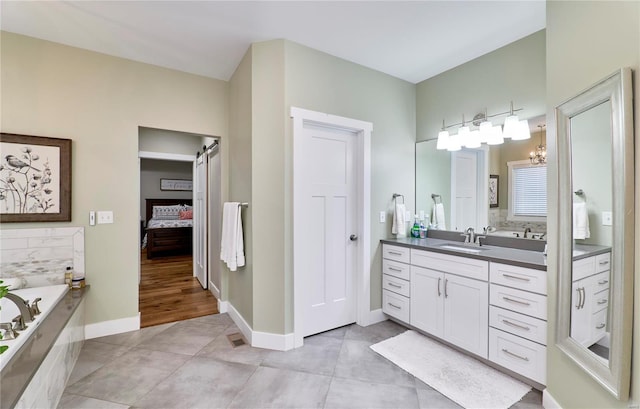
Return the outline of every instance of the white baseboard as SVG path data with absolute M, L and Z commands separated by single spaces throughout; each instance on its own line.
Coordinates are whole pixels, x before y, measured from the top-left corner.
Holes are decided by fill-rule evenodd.
M 376 310 L 370 311 L 369 316 L 369 321 L 368 325 L 372 325 L 381 322 L 388 320 L 388 317 L 382 311 L 382 309 L 378 309 Z
M 227 312 L 229 316 L 236 325 L 240 330 L 250 345 L 252 345 L 252 334 L 253 332 L 251 328 L 248 324 L 240 314 L 230 302 L 225 302 L 227 308 Z
M 294 348 L 294 334 L 276 334 L 258 331 L 254 331 L 230 302 L 222 302 L 225 304 L 228 315 L 238 327 L 251 346 L 261 348 L 282 351 L 290 350 Z
M 227 301 L 222 301 L 218 299 L 217 301 L 218 303 L 218 310 L 220 314 L 225 313 L 227 313 L 229 308 L 229 305 Z
M 546 409 L 562 409 L 560 405 L 553 397 L 548 391 L 548 389 L 544 389 L 542 395 L 542 406 Z
M 86 324 L 84 328 L 85 334 L 85 339 L 91 339 L 111 335 L 132 331 L 140 329 L 140 314 L 136 315 L 136 316 L 101 322 L 89 324 Z
M 210 280 L 209 282 L 209 289 L 212 294 L 215 298 L 219 300 L 220 298 L 220 291 Z

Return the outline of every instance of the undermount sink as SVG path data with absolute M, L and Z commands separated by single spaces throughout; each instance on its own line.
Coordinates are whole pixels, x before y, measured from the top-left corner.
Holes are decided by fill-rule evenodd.
M 446 243 L 444 244 L 439 246 L 440 248 L 445 249 L 459 251 L 470 253 L 479 253 L 485 250 L 485 249 L 478 247 L 472 247 L 468 246 Z

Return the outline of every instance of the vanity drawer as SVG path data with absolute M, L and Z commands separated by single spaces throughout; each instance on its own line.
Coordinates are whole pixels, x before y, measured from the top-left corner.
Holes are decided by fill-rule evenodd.
M 593 326 L 591 329 L 592 339 L 594 343 L 597 342 L 605 336 L 607 324 L 607 316 L 608 310 L 604 309 L 594 314 L 591 321 Z
M 547 320 L 547 301 L 546 296 L 523 291 L 494 284 L 490 285 L 490 304 L 496 306 L 544 320 Z
M 546 384 L 546 347 L 490 327 L 489 332 L 489 359 L 494 362 L 513 371 L 544 385 Z
M 574 261 L 573 263 L 572 280 L 575 281 L 587 277 L 596 273 L 596 260 L 595 256 L 590 257 Z
M 491 282 L 528 291 L 546 295 L 547 291 L 547 284 L 546 271 L 538 270 L 491 262 L 490 265 L 490 278 Z
M 386 244 L 383 244 L 382 250 L 383 252 L 383 258 L 398 261 L 404 263 L 410 263 L 410 248 L 406 247 L 395 246 Z
M 608 289 L 610 285 L 609 280 L 610 276 L 609 271 L 605 271 L 605 272 L 599 274 L 593 277 L 593 286 L 594 292 L 599 292 L 603 290 Z
M 547 333 L 547 322 L 542 320 L 493 306 L 490 306 L 490 326 L 544 345 L 546 345 Z
M 605 289 L 595 293 L 592 301 L 591 312 L 597 312 L 608 307 L 609 303 L 609 289 Z
M 388 290 L 406 297 L 410 297 L 410 282 L 387 274 L 383 274 L 383 279 L 382 281 L 383 285 L 383 289 Z
M 411 264 L 422 267 L 475 279 L 486 281 L 488 280 L 488 263 L 487 261 L 438 253 L 412 249 L 411 252 Z
M 597 272 L 601 272 L 610 270 L 610 259 L 611 253 L 606 253 L 595 256 L 595 262 L 596 270 Z
M 410 298 L 399 295 L 385 289 L 383 291 L 383 304 L 382 308 L 383 312 L 400 320 L 404 322 L 410 322 Z
M 385 259 L 383 259 L 383 266 L 382 270 L 383 274 L 387 274 L 406 280 L 410 280 L 410 265 L 397 262 Z

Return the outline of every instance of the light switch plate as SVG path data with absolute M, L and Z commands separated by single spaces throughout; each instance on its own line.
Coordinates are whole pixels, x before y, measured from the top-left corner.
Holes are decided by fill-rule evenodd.
M 100 224 L 110 224 L 114 222 L 113 213 L 112 211 L 98 211 L 97 214 L 97 223 Z
M 90 211 L 89 218 L 89 223 L 92 227 L 93 226 L 96 224 L 96 212 L 94 211 Z
M 380 211 L 379 214 L 379 222 L 381 223 L 385 223 L 386 221 L 386 212 L 384 211 Z
M 612 226 L 612 212 L 610 211 L 603 211 L 602 214 L 602 225 L 605 226 Z
M 424 210 L 420 210 L 419 212 L 419 216 L 420 220 L 424 220 L 425 218 L 425 214 Z

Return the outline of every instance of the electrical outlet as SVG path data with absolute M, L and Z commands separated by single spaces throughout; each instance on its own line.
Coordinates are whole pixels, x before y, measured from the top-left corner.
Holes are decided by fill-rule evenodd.
M 386 221 L 386 212 L 384 211 L 380 211 L 379 214 L 379 222 L 381 223 L 385 223 Z
M 114 222 L 113 212 L 111 211 L 98 211 L 97 214 L 97 223 L 100 224 L 110 224 Z
M 612 226 L 612 212 L 610 211 L 603 211 L 602 214 L 602 225 L 605 226 Z

